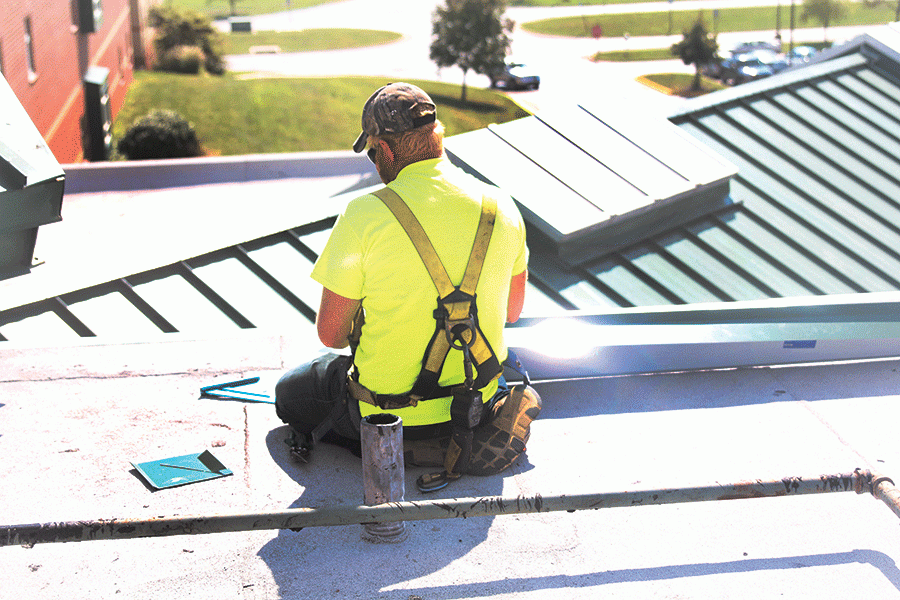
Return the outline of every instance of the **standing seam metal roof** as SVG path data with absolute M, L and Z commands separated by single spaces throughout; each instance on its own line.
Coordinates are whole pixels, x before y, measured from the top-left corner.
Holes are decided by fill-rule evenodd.
M 739 168 L 731 183 L 732 205 L 583 265 L 567 269 L 556 260 L 550 248 L 536 248 L 530 267 L 532 282 L 565 308 L 625 307 L 900 290 L 900 82 L 900 64 L 892 53 L 885 54 L 865 39 L 835 58 L 700 99 L 670 120 Z
M 574 264 L 560 258 L 556 244 L 530 227 L 530 278 L 526 313 L 533 315 L 568 309 L 595 310 L 900 290 L 900 53 L 900 33 L 892 30 L 881 41 L 867 35 L 828 53 L 816 63 L 694 100 L 670 121 L 738 167 L 730 188 L 730 204 L 594 259 Z M 256 327 L 313 322 L 319 291 L 305 279 L 334 221 L 328 219 L 104 284 L 0 312 L 0 340 L 30 340 L 36 327 L 55 329 L 62 335 L 86 336 L 150 331 L 163 332 Z M 109 323 L 112 315 L 129 322 Z

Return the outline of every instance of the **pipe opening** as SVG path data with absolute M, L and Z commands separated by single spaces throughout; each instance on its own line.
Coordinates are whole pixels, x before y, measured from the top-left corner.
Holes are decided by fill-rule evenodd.
M 367 424 L 371 425 L 388 426 L 398 424 L 400 421 L 400 417 L 387 413 L 380 413 L 366 416 L 362 420 Z

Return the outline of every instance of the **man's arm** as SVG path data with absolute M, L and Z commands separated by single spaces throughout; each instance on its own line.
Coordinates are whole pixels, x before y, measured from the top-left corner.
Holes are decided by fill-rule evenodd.
M 351 331 L 353 320 L 361 304 L 361 300 L 356 300 L 343 297 L 324 287 L 316 320 L 317 333 L 321 342 L 327 347 L 338 349 L 345 348 L 349 345 L 348 337 Z
M 510 287 L 508 302 L 506 322 L 511 323 L 517 321 L 521 313 L 524 303 L 524 299 L 528 273 L 527 269 L 521 273 L 512 277 Z

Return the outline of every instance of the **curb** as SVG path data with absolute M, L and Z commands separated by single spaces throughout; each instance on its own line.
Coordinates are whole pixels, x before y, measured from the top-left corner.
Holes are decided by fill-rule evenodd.
M 637 77 L 636 81 L 644 85 L 662 93 L 670 96 L 674 94 L 674 90 L 672 89 L 657 83 L 647 78 L 647 77 L 643 75 Z

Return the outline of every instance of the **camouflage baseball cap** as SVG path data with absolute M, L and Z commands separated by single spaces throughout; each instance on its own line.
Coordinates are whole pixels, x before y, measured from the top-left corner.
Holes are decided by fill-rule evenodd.
M 365 148 L 368 136 L 386 133 L 398 133 L 410 130 L 435 121 L 436 117 L 436 106 L 428 95 L 415 85 L 399 82 L 386 85 L 372 94 L 364 106 L 361 120 L 362 132 L 353 145 L 354 152 L 362 152 Z

